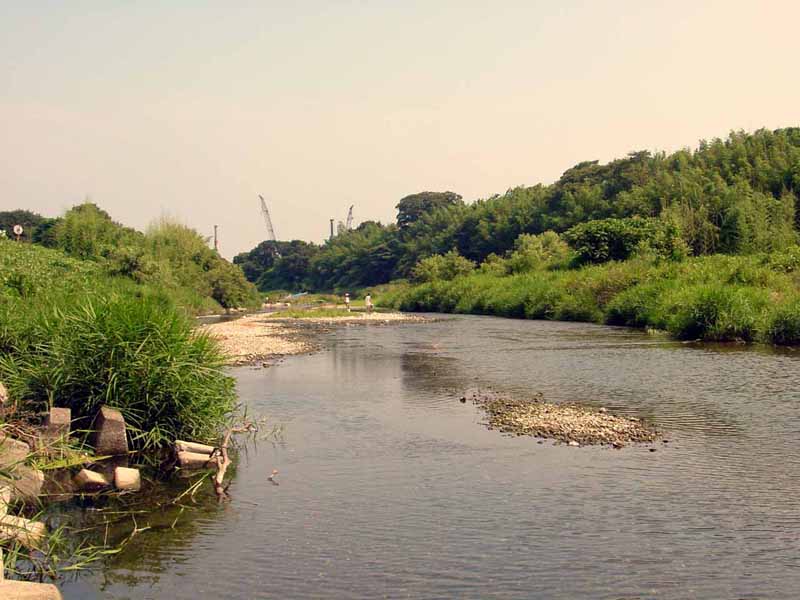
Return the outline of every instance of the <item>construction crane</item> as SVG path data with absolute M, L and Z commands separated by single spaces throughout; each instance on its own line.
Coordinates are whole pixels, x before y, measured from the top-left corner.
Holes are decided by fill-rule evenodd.
M 267 240 L 270 241 L 276 242 L 277 240 L 268 208 L 264 199 L 262 195 L 259 195 L 261 210 L 266 225 L 267 233 Z
M 353 211 L 354 205 L 351 205 L 348 212 L 346 220 L 345 229 L 346 230 L 352 230 L 353 220 Z

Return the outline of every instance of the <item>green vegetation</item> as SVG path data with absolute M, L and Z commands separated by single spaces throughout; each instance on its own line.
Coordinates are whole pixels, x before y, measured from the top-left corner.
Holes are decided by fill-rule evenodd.
M 515 249 L 520 235 L 537 235 L 550 231 L 561 234 L 580 224 L 588 224 L 572 233 L 595 243 L 605 235 L 610 236 L 607 249 L 596 245 L 585 255 L 574 240 L 580 261 L 625 260 L 641 241 L 663 255 L 751 254 L 781 251 L 796 244 L 800 213 L 797 209 L 800 191 L 800 127 L 772 131 L 736 132 L 723 139 L 701 142 L 696 150 L 683 149 L 670 154 L 641 151 L 603 165 L 595 161 L 584 161 L 567 170 L 554 184 L 512 188 L 503 194 L 466 204 L 453 192 L 425 192 L 400 199 L 396 222 L 388 225 L 367 221 L 352 231 L 345 231 L 319 246 L 305 244 L 296 248 L 303 260 L 295 260 L 295 250 L 287 246 L 263 262 L 254 259 L 259 249 L 238 256 L 250 281 L 296 290 L 334 290 L 343 292 L 412 277 L 416 265 L 425 258 L 454 250 L 462 257 L 483 265 L 492 254 L 503 257 Z M 589 226 L 588 222 L 608 220 L 602 225 Z M 281 272 L 280 284 L 271 278 Z
M 434 281 L 415 286 L 401 286 L 380 296 L 380 305 L 405 310 L 486 314 L 522 318 L 585 321 L 663 330 L 680 339 L 716 341 L 758 341 L 777 344 L 800 344 L 800 280 L 796 271 L 787 272 L 775 267 L 769 254 L 741 257 L 724 256 L 698 257 L 679 262 L 644 255 L 625 262 L 610 262 L 573 269 L 539 269 L 508 275 L 480 271 L 448 281 Z
M 235 406 L 234 381 L 224 373 L 222 357 L 215 341 L 193 330 L 192 313 L 260 303 L 260 297 L 238 268 L 218 256 L 197 233 L 182 225 L 161 221 L 143 233 L 119 225 L 95 205 L 85 204 L 70 210 L 49 229 L 48 243 L 52 248 L 0 239 L 0 380 L 6 383 L 21 413 L 33 415 L 52 406 L 70 407 L 75 418 L 91 419 L 101 403 L 120 408 L 130 426 L 131 447 L 143 450 L 165 446 L 177 437 L 212 440 Z
M 591 321 L 661 329 L 681 339 L 761 341 L 778 344 L 800 344 L 798 311 L 800 252 L 798 241 L 800 190 L 800 127 L 773 131 L 739 132 L 670 154 L 641 151 L 603 165 L 595 161 L 582 162 L 564 172 L 555 184 L 513 188 L 502 194 L 466 205 L 455 192 L 423 192 L 400 199 L 396 223 L 387 226 L 369 221 L 351 231 L 344 231 L 321 246 L 303 246 L 304 264 L 294 261 L 290 289 L 351 291 L 404 280 L 375 296 L 382 305 L 412 310 L 490 314 L 514 317 Z M 248 273 L 250 280 L 268 280 L 283 262 L 293 261 L 289 246 L 269 263 Z M 236 258 L 247 262 L 252 252 Z

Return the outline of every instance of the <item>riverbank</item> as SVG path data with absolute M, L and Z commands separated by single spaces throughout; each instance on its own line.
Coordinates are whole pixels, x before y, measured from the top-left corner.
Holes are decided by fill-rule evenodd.
M 198 328 L 216 339 L 228 363 L 232 365 L 256 364 L 277 357 L 304 354 L 316 351 L 320 346 L 316 338 L 320 331 L 327 331 L 331 326 L 342 325 L 360 325 L 371 326 L 410 322 L 421 322 L 427 320 L 423 317 L 395 312 L 374 313 L 319 310 L 311 310 L 249 315 L 230 321 L 205 325 Z
M 574 269 L 538 269 L 512 274 L 495 273 L 485 270 L 447 280 L 438 280 L 418 285 L 399 285 L 378 298 L 380 306 L 407 311 L 479 314 L 518 318 L 601 323 L 665 331 L 674 338 L 685 340 L 756 342 L 779 345 L 800 345 L 800 250 L 781 253 L 747 256 L 709 256 L 672 261 L 643 257 Z

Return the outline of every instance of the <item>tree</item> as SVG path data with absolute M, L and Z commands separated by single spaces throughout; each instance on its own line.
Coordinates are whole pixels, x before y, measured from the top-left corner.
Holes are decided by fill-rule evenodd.
M 423 192 L 406 196 L 400 200 L 396 207 L 398 211 L 397 220 L 397 225 L 402 229 L 407 227 L 418 220 L 423 214 L 428 213 L 438 208 L 445 208 L 456 205 L 462 202 L 462 197 L 455 193 L 447 191 L 448 192 Z
M 18 210 L 8 211 L 0 211 L 0 230 L 4 231 L 10 239 L 16 237 L 13 233 L 13 227 L 16 225 L 21 225 L 24 231 L 21 237 L 22 241 L 31 242 L 35 232 L 40 225 L 49 220 L 40 215 L 27 210 Z

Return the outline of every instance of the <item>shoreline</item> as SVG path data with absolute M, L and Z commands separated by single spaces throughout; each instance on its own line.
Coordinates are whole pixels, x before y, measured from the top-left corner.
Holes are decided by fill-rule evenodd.
M 247 315 L 231 321 L 201 325 L 198 330 L 215 338 L 219 343 L 226 357 L 228 366 L 267 365 L 268 361 L 281 357 L 308 354 L 318 351 L 322 346 L 317 338 L 317 334 L 329 332 L 337 325 L 385 326 L 392 324 L 422 322 L 429 322 L 428 318 L 396 312 L 380 313 L 376 312 L 371 314 L 355 312 L 351 315 L 331 317 L 316 317 L 312 316 L 299 318 L 280 317 L 279 313 Z

